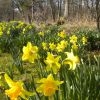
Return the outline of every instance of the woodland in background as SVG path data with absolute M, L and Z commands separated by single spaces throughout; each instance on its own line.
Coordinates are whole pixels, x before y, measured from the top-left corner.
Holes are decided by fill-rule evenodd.
M 64 20 L 64 22 L 66 21 L 70 22 L 75 21 L 87 21 L 91 22 L 92 21 L 97 23 L 97 27 L 99 30 L 100 32 L 100 0 L 0 0 L 0 21 L 20 20 L 30 23 L 34 22 L 33 21 L 37 23 L 37 24 L 41 22 L 47 23 L 50 22 L 59 22 L 59 21 L 63 23 Z

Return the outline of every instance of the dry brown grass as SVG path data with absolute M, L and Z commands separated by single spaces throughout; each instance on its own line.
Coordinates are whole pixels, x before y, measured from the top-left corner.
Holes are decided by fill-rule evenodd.
M 73 21 L 69 21 L 63 20 L 62 26 L 60 22 L 60 24 L 59 23 L 58 24 L 59 20 L 55 22 L 54 22 L 51 20 L 50 20 L 45 23 L 46 22 L 41 22 L 37 24 L 36 22 L 35 25 L 35 26 L 40 29 L 43 29 L 43 25 L 47 26 L 52 25 L 60 25 L 61 27 L 63 29 L 67 32 L 69 32 L 69 33 L 74 31 L 78 31 L 82 29 L 83 30 L 96 30 L 96 21 L 95 20 L 91 20 L 83 19 L 79 20 L 75 19 L 77 20 L 73 19 Z
M 96 28 L 96 22 L 92 21 L 91 22 L 86 20 L 84 21 L 83 20 L 79 21 L 67 22 L 66 23 L 62 25 L 62 29 L 63 28 L 67 31 L 75 31 L 81 29 L 95 30 Z

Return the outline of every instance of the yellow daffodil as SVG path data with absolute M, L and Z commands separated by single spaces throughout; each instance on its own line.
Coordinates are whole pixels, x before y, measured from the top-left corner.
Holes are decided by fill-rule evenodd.
M 10 88 L 9 90 L 5 90 L 5 94 L 8 95 L 11 100 L 18 100 L 18 97 L 20 97 L 24 99 L 24 100 L 28 100 L 28 98 L 26 97 L 34 95 L 34 93 L 29 92 L 24 89 L 23 86 L 24 85 L 23 82 L 19 81 L 18 82 L 14 82 L 6 73 L 4 76 L 5 77 L 5 81 L 6 81 Z
M 62 52 L 67 46 L 68 42 L 64 40 L 61 41 L 61 42 L 57 44 L 57 48 L 56 48 L 58 52 Z
M 64 30 L 59 33 L 58 34 L 59 37 L 64 38 L 66 37 L 66 34 Z
M 1 26 L 0 29 L 0 37 L 3 33 L 2 27 Z
M 0 37 L 3 33 L 2 30 L 1 32 L 0 30 Z
M 10 33 L 10 27 L 7 31 L 8 36 Z
M 72 50 L 78 51 L 76 50 L 78 50 L 78 46 L 75 42 L 72 46 Z
M 76 66 L 77 63 L 78 65 L 79 61 L 79 57 L 78 56 L 74 56 L 73 52 L 66 52 L 67 56 L 68 57 L 64 60 L 64 64 L 68 64 L 70 66 L 70 70 L 75 70 Z
M 55 73 L 53 74 L 57 74 L 58 70 L 60 69 L 61 65 L 59 62 L 60 56 L 55 57 L 52 53 L 48 52 L 47 58 L 46 58 L 45 62 L 47 66 L 47 71 L 50 71 L 52 68 L 52 71 Z
M 56 45 L 53 43 L 49 43 L 49 47 L 52 51 L 53 50 L 56 48 Z
M 77 42 L 77 37 L 78 36 L 74 35 L 70 37 L 70 42 L 74 44 L 75 43 Z
M 26 33 L 33 28 L 33 25 L 27 25 L 24 29 L 23 27 L 22 33 L 25 34 Z
M 23 53 L 22 60 L 25 61 L 27 60 L 28 61 L 32 63 L 34 63 L 34 60 L 38 58 L 38 52 L 37 54 L 38 50 L 38 47 L 37 46 L 33 46 L 30 41 L 29 43 L 28 41 L 27 46 L 24 46 L 23 49 Z
M 29 25 L 29 29 L 32 29 L 32 25 Z
M 36 89 L 37 91 L 37 92 L 45 94 L 43 95 L 45 96 L 49 96 L 53 95 L 56 91 L 57 89 L 58 91 L 58 86 L 64 82 L 62 81 L 60 81 L 54 80 L 53 75 L 50 74 L 50 75 L 47 76 L 49 77 L 41 79 L 38 83 L 42 84 Z
M 19 25 L 15 27 L 18 29 L 22 28 L 25 24 L 24 22 L 19 22 Z
M 48 49 L 47 44 L 46 42 L 42 42 L 42 46 L 44 50 L 47 50 Z
M 40 36 L 44 36 L 44 32 L 40 32 L 38 33 Z
M 82 42 L 84 46 L 87 42 L 87 39 L 84 35 L 82 38 Z
M 26 28 L 23 28 L 22 34 L 23 33 L 24 34 L 26 32 Z

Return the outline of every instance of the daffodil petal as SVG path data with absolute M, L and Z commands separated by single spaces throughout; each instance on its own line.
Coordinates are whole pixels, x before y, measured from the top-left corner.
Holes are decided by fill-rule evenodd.
M 34 92 L 30 92 L 24 89 L 23 88 L 22 93 L 28 96 L 32 96 L 36 94 Z
M 27 98 L 26 97 L 23 93 L 22 93 L 21 92 L 20 96 L 22 99 L 27 100 L 29 99 Z
M 46 80 L 46 78 L 42 78 L 42 79 L 37 81 L 37 83 L 44 83 Z
M 42 93 L 44 85 L 43 84 L 39 86 L 36 90 L 37 92 Z
M 6 74 L 5 73 L 4 77 L 6 81 L 10 88 L 11 87 L 14 85 L 14 81 Z

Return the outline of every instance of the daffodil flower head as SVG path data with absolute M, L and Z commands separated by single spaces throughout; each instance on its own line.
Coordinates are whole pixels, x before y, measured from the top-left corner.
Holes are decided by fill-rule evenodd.
M 64 38 L 66 37 L 66 34 L 64 30 L 59 33 L 58 34 L 59 37 Z
M 8 36 L 10 33 L 10 27 L 7 31 Z
M 53 50 L 56 48 L 56 45 L 53 43 L 49 43 L 49 47 L 52 51 Z
M 22 60 L 24 61 L 28 61 L 32 63 L 34 63 L 35 59 L 38 59 L 38 47 L 37 46 L 33 46 L 30 41 L 29 43 L 28 41 L 27 46 L 24 46 L 23 49 L 23 53 Z
M 24 85 L 22 81 L 20 81 L 16 82 L 11 79 L 6 73 L 4 76 L 5 80 L 9 86 L 11 88 L 7 90 L 5 90 L 5 94 L 9 96 L 11 100 L 18 100 L 18 97 L 20 97 L 24 99 L 24 100 L 28 100 L 28 98 L 26 97 L 34 95 L 34 93 L 29 92 L 24 89 L 23 86 Z
M 40 36 L 44 36 L 44 32 L 40 32 L 38 33 Z
M 59 62 L 60 56 L 55 57 L 55 55 L 51 54 L 53 53 L 48 52 L 46 60 L 44 62 L 46 63 L 47 67 L 47 71 L 48 71 L 52 70 L 54 74 L 57 74 L 58 70 L 60 69 L 61 65 Z
M 42 42 L 42 46 L 44 50 L 47 50 L 48 49 L 47 44 L 46 42 Z
M 24 34 L 26 30 L 26 28 L 23 28 L 22 34 L 23 33 Z
M 84 35 L 82 38 L 82 42 L 84 46 L 87 42 L 87 39 Z
M 3 30 L 1 26 L 0 27 L 0 37 L 3 33 Z
M 64 64 L 68 64 L 70 68 L 68 69 L 72 70 L 75 70 L 76 66 L 76 63 L 77 65 L 80 61 L 79 62 L 79 57 L 74 55 L 73 52 L 66 52 L 67 56 L 68 57 L 64 60 Z
M 78 50 L 78 46 L 75 42 L 72 46 L 72 50 L 77 51 Z
M 64 40 L 61 40 L 63 41 L 59 41 L 61 42 L 57 44 L 57 48 L 56 48 L 58 52 L 62 52 L 67 46 L 68 42 Z
M 51 73 L 50 76 L 49 74 L 47 78 L 44 78 L 38 81 L 40 82 L 37 82 L 41 84 L 37 89 L 36 88 L 37 92 L 45 94 L 43 95 L 45 96 L 49 96 L 53 95 L 56 91 L 56 90 L 60 89 L 57 87 L 64 82 L 62 81 L 58 81 L 54 80 L 53 75 Z
M 73 44 L 77 42 L 77 36 L 76 35 L 72 35 L 70 38 L 70 42 L 73 43 Z

